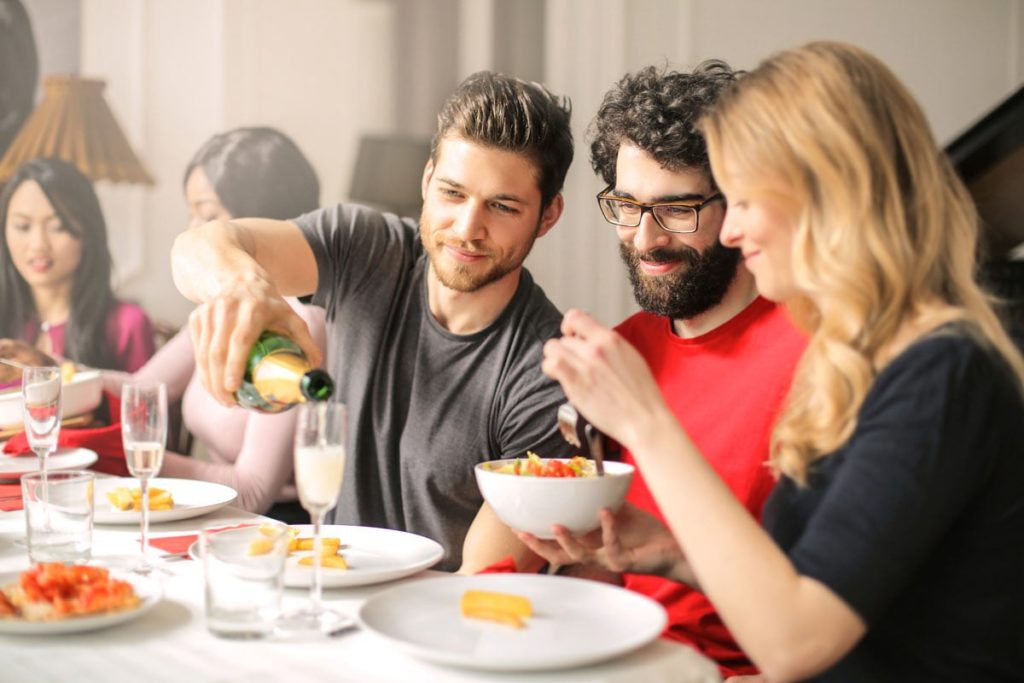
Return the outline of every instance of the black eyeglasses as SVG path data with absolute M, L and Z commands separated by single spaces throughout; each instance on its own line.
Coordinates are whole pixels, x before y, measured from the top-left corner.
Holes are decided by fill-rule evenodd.
M 711 203 L 725 199 L 720 193 L 716 193 L 698 204 L 674 202 L 647 204 L 607 194 L 613 187 L 609 186 L 596 196 L 603 216 L 608 223 L 624 227 L 637 227 L 641 223 L 644 213 L 650 211 L 661 228 L 670 233 L 695 233 L 699 228 L 699 212 Z

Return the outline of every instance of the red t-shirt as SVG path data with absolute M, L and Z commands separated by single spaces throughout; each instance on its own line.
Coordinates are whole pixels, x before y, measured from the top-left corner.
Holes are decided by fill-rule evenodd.
M 674 335 L 670 319 L 640 311 L 615 328 L 645 357 L 668 404 L 702 454 L 749 511 L 758 519 L 763 505 L 775 482 L 766 466 L 771 431 L 790 384 L 797 363 L 806 345 L 806 337 L 795 328 L 782 308 L 759 297 L 744 310 L 723 325 L 700 337 L 684 339 Z M 690 644 L 718 663 L 724 675 L 755 672 L 705 596 L 685 585 L 650 575 L 626 574 L 625 586 L 658 600 L 668 610 L 669 624 L 664 636 Z M 639 469 L 626 496 L 628 501 L 664 520 Z M 624 450 L 622 459 L 634 465 L 632 454 Z

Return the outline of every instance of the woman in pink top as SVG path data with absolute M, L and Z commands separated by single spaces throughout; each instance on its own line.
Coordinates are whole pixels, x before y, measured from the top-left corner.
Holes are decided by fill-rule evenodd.
M 111 286 L 111 263 L 104 217 L 91 182 L 76 167 L 54 158 L 36 158 L 26 162 L 16 170 L 0 196 L 0 218 L 4 227 L 4 238 L 0 243 L 0 337 L 19 339 L 32 344 L 47 353 L 97 368 L 135 371 L 154 353 L 153 326 L 140 306 L 115 300 Z
M 292 453 L 296 414 L 292 411 L 272 416 L 220 404 L 204 389 L 195 370 L 195 358 L 189 331 L 186 327 L 159 350 L 150 362 L 134 375 L 134 379 L 166 382 L 170 400 L 183 397 L 183 420 L 188 430 L 207 447 L 209 462 L 168 451 L 160 475 L 213 481 L 234 487 L 239 493 L 237 504 L 247 510 L 268 515 L 290 523 L 308 523 L 309 518 L 298 503 L 293 481 Z M 191 227 L 215 219 L 241 217 L 292 218 L 319 207 L 319 179 L 308 161 L 290 138 L 271 128 L 240 128 L 212 137 L 197 153 L 186 169 L 184 184 Z M 323 351 L 325 344 L 324 310 L 292 300 L 292 305 L 309 326 L 313 336 Z

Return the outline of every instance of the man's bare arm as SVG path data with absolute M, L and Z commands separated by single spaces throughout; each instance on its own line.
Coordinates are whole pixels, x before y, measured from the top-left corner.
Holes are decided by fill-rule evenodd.
M 317 285 L 318 269 L 312 250 L 298 227 L 292 222 L 263 219 L 243 219 L 229 221 L 213 221 L 183 232 L 178 236 L 172 249 L 172 267 L 175 284 L 184 296 L 197 303 L 205 303 L 221 292 L 227 282 L 242 278 L 258 276 L 272 283 L 283 297 L 313 293 Z
M 205 387 L 222 403 L 230 405 L 243 376 L 245 360 L 252 345 L 263 330 L 269 329 L 283 333 L 293 339 L 314 363 L 320 363 L 320 353 L 305 324 L 284 300 L 283 295 L 305 294 L 315 290 L 318 277 L 317 265 L 312 250 L 297 226 L 291 222 L 259 219 L 247 219 L 235 221 L 214 221 L 184 232 L 177 237 L 172 252 L 172 268 L 175 284 L 186 297 L 201 304 L 189 318 L 196 353 L 197 367 Z

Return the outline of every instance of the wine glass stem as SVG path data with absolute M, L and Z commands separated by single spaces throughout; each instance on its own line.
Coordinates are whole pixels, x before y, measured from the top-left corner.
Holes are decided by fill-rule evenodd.
M 322 559 L 323 561 L 321 530 L 325 515 L 324 510 L 312 515 L 314 540 L 313 545 L 314 561 L 313 559 L 314 578 L 310 594 L 311 609 L 314 614 L 319 615 L 322 611 Z
M 149 515 L 149 498 L 148 477 L 140 477 L 141 499 L 141 555 L 140 568 L 144 569 L 148 569 L 148 537 Z
M 39 462 L 39 470 L 41 474 L 41 478 L 45 485 L 47 474 L 46 466 L 47 464 L 47 456 L 49 449 L 45 447 L 35 449 Z

